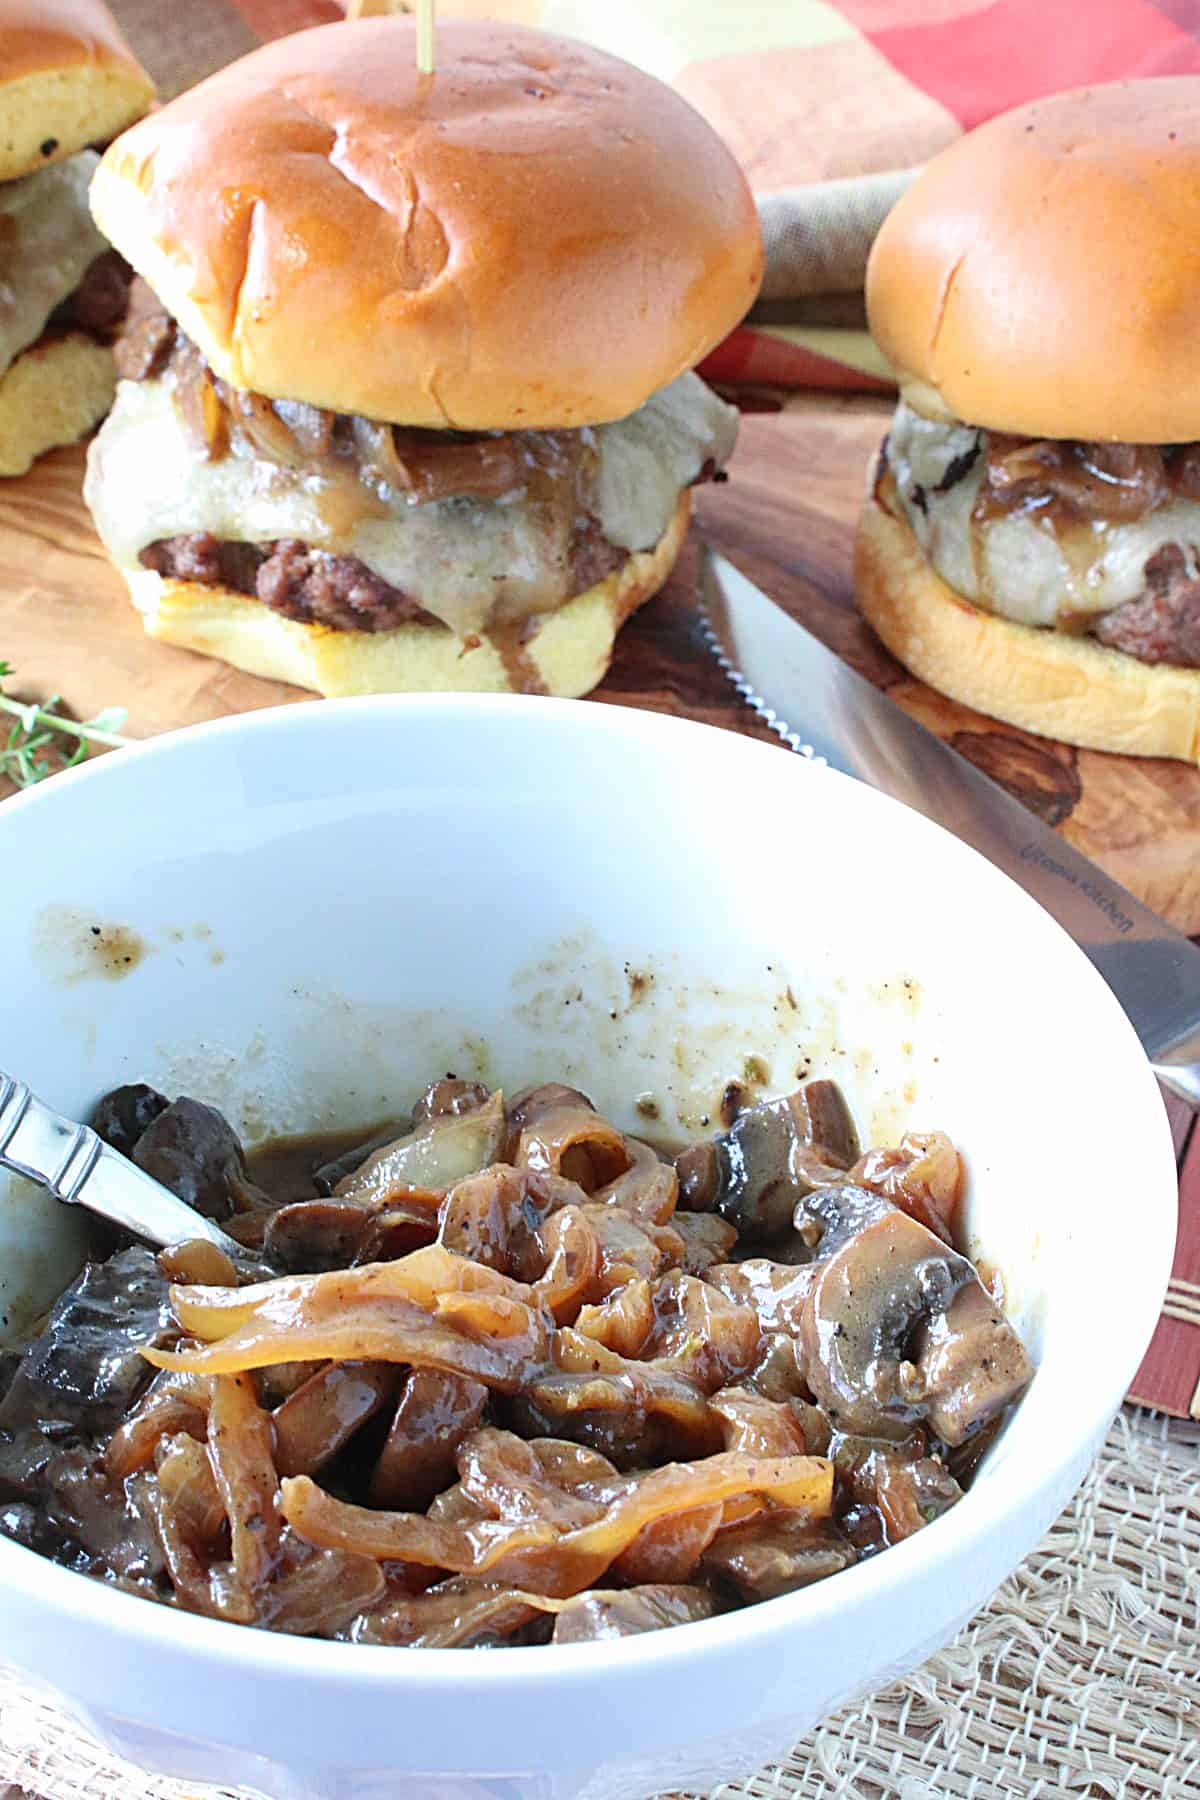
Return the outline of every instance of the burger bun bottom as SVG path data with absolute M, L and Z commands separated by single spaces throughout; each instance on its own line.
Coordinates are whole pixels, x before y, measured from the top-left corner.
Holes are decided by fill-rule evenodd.
M 0 378 L 0 478 L 24 475 L 39 456 L 53 447 L 73 443 L 100 422 L 110 408 L 116 386 L 112 351 L 81 332 L 44 338 L 17 356 Z

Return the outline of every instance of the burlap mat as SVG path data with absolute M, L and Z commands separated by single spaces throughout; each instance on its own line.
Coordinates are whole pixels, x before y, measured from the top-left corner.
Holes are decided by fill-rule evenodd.
M 770 1767 L 737 1786 L 722 1786 L 710 1800 L 883 1800 L 1045 1800 L 1064 1795 L 1200 1800 L 1200 1427 L 1128 1408 L 1115 1421 L 1102 1456 L 1068 1510 L 981 1616 L 916 1674 L 839 1715 L 805 1739 L 784 1766 Z M 0 1675 L 0 1800 L 7 1782 L 42 1800 L 241 1800 L 230 1792 L 149 1778 L 113 1758 L 66 1719 L 23 1691 L 17 1678 Z

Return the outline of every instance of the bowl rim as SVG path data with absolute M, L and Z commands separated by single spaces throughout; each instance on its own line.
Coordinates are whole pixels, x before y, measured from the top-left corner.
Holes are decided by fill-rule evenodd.
M 701 722 L 620 705 L 511 695 L 426 694 L 365 696 L 230 715 L 157 735 L 59 774 L 50 782 L 18 793 L 0 806 L 0 840 L 8 822 L 83 784 L 111 781 L 144 764 L 192 754 L 194 745 L 227 739 L 339 730 L 344 719 L 445 717 L 503 722 L 536 714 L 548 729 L 563 726 L 651 741 L 691 736 L 698 746 L 725 739 L 724 752 L 758 767 L 800 771 L 783 779 L 845 783 L 850 805 L 908 814 L 910 831 L 934 833 L 994 882 L 1006 905 L 1055 937 L 1112 1020 L 1114 1047 L 1125 1044 L 1124 1105 L 1139 1104 L 1147 1147 L 1142 1197 L 1162 1188 L 1162 1200 L 1139 1216 L 1142 1280 L 1139 1301 L 1121 1320 L 1125 1355 L 1106 1354 L 1111 1391 L 1089 1409 L 1084 1424 L 1053 1418 L 1055 1453 L 1035 1480 L 1024 1459 L 1007 1464 L 967 1490 L 960 1502 L 921 1531 L 877 1556 L 806 1588 L 701 1621 L 608 1642 L 555 1646 L 511 1646 L 499 1657 L 464 1649 L 420 1649 L 365 1645 L 301 1637 L 206 1618 L 122 1592 L 0 1536 L 0 1587 L 53 1608 L 60 1622 L 95 1623 L 143 1649 L 183 1653 L 226 1669 L 321 1678 L 326 1685 L 395 1689 L 399 1675 L 410 1690 L 468 1685 L 482 1691 L 553 1678 L 558 1685 L 588 1682 L 607 1670 L 646 1674 L 685 1655 L 722 1657 L 796 1627 L 820 1631 L 927 1579 L 993 1527 L 1036 1512 L 1039 1532 L 1052 1516 L 1045 1503 L 1059 1495 L 1062 1473 L 1084 1458 L 1116 1412 L 1157 1321 L 1174 1249 L 1176 1170 L 1170 1128 L 1150 1064 L 1116 997 L 1066 931 L 1013 880 L 945 828 L 868 785 L 775 745 Z M 1019 1408 L 1023 1419 L 1039 1416 L 1037 1378 Z

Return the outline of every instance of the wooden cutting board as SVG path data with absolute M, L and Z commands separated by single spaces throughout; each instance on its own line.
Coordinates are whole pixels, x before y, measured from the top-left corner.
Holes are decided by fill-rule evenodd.
M 946 701 L 906 675 L 861 623 L 854 608 L 850 573 L 853 526 L 868 459 L 883 429 L 889 406 L 872 398 L 811 396 L 795 411 L 747 415 L 729 483 L 697 491 L 697 525 L 763 587 L 865 674 L 1005 785 L 1154 908 L 1191 933 L 1200 932 L 1200 771 L 1180 764 L 1079 751 L 1002 726 Z M 129 733 L 139 737 L 225 714 L 308 698 L 297 690 L 242 674 L 221 664 L 149 641 L 94 537 L 80 497 L 82 451 L 57 452 L 20 480 L 0 483 L 0 656 L 18 671 L 7 688 L 25 699 L 58 691 L 80 718 L 117 703 L 129 707 Z M 598 699 L 674 713 L 771 738 L 714 666 L 695 628 L 686 560 L 667 591 L 627 625 Z

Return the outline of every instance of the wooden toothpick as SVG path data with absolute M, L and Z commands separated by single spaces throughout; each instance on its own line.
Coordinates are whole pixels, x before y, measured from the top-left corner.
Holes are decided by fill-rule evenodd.
M 417 0 L 417 65 L 420 75 L 432 75 L 435 67 L 435 0 Z

